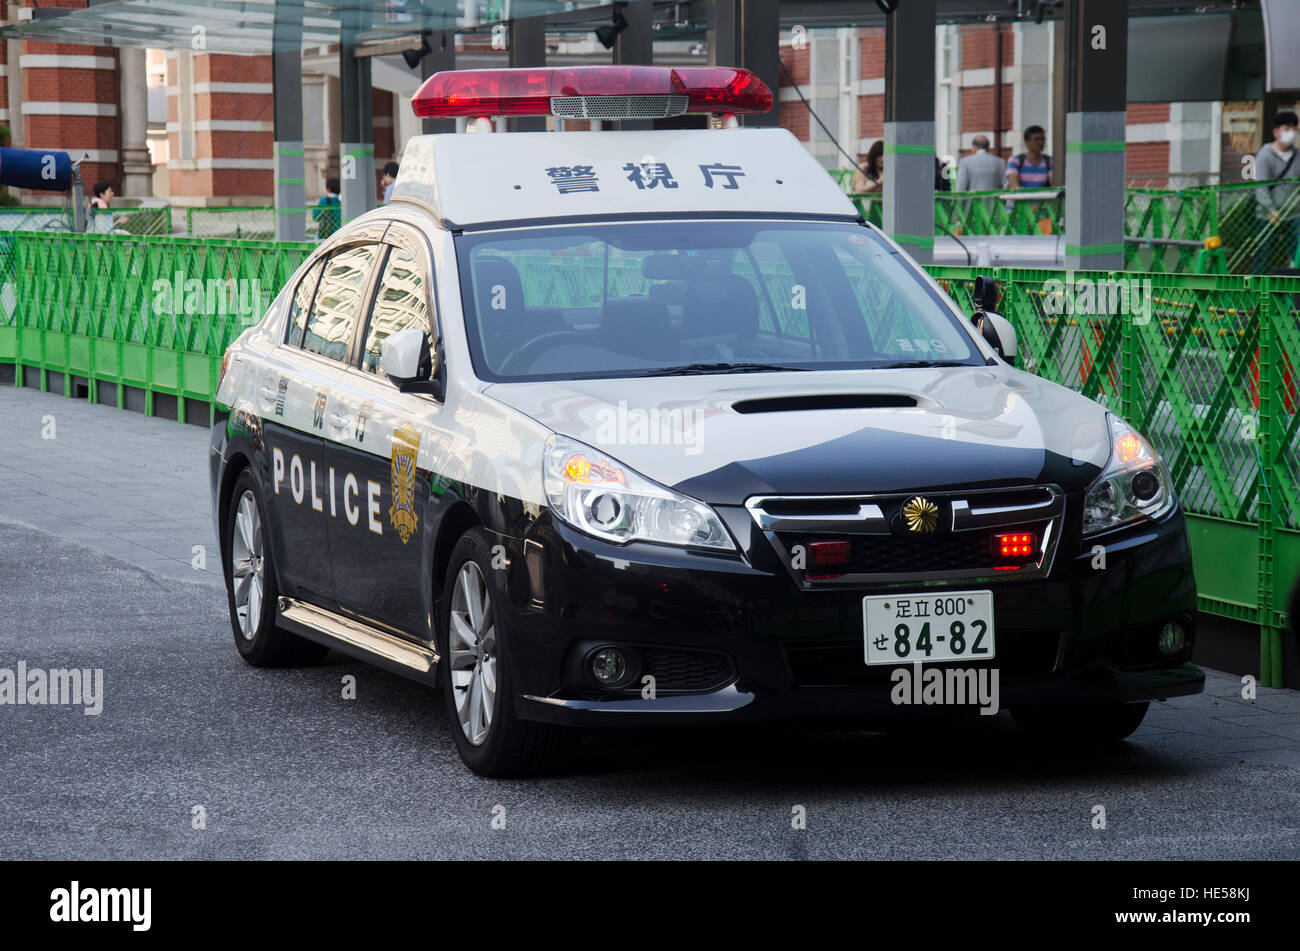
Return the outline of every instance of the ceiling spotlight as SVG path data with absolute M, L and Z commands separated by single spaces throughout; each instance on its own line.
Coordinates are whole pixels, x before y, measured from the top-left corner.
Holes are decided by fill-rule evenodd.
M 605 49 L 613 48 L 617 36 L 629 27 L 628 22 L 621 12 L 621 4 L 615 4 L 611 23 L 596 28 L 594 32 L 597 38 Z
M 428 34 L 422 34 L 421 41 L 419 49 L 408 49 L 402 51 L 402 56 L 404 61 L 409 68 L 413 70 L 418 68 L 422 59 L 432 51 L 432 49 L 428 42 Z

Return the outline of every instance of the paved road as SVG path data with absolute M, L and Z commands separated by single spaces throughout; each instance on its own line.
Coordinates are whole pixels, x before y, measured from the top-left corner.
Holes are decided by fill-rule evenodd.
M 1300 853 L 1300 693 L 1260 688 L 1256 703 L 1242 701 L 1238 677 L 1211 671 L 1208 694 L 1157 705 L 1130 743 L 1101 756 L 1042 755 L 1027 744 L 1006 715 L 887 732 L 754 729 L 695 733 L 662 731 L 594 737 L 571 774 L 545 780 L 502 782 L 474 778 L 459 765 L 437 694 L 384 672 L 336 658 L 314 669 L 267 671 L 246 667 L 233 649 L 223 593 L 209 573 L 189 568 L 189 546 L 208 543 L 203 430 L 7 388 L 0 398 L 0 668 L 103 668 L 103 709 L 97 717 L 68 706 L 0 706 L 0 859 L 165 858 L 607 858 L 1296 858 Z M 40 440 L 40 420 L 51 413 L 58 419 L 57 447 Z M 343 676 L 356 675 L 357 699 L 341 698 Z M 806 808 L 807 829 L 790 828 L 795 806 Z M 1106 829 L 1093 829 L 1094 806 L 1105 806 Z M 193 829 L 194 807 L 202 805 L 206 828 Z M 15 518 L 12 508 L 23 491 L 26 509 Z

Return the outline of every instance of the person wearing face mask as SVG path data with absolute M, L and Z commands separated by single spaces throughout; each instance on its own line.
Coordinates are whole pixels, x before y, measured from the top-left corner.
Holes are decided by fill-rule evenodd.
M 1300 235 L 1300 181 L 1300 151 L 1296 146 L 1297 126 L 1300 121 L 1294 111 L 1281 111 L 1275 115 L 1272 142 L 1265 145 L 1255 158 L 1255 179 L 1261 183 L 1278 182 L 1271 185 L 1263 184 L 1255 190 L 1257 200 L 1256 217 L 1261 229 L 1261 239 L 1254 255 L 1253 273 L 1262 274 L 1277 268 L 1295 267 L 1297 244 Z

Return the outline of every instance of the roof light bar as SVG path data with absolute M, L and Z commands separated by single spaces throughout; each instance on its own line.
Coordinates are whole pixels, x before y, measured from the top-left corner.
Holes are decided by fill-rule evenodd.
M 581 115 L 606 119 L 695 114 L 762 113 L 771 109 L 774 96 L 765 83 L 747 69 L 724 67 L 587 66 L 583 67 L 452 70 L 439 72 L 425 81 L 412 99 L 413 110 L 419 118 L 554 115 L 571 118 Z

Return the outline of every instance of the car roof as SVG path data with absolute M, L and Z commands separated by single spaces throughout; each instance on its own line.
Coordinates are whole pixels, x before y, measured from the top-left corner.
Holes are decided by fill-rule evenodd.
M 407 143 L 392 195 L 393 207 L 407 202 L 423 206 L 445 229 L 455 229 L 604 216 L 673 216 L 709 214 L 767 214 L 856 219 L 859 213 L 823 167 L 787 129 L 739 128 L 718 130 L 696 130 L 443 134 L 412 137 Z

